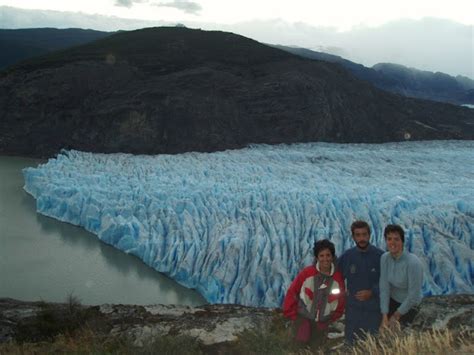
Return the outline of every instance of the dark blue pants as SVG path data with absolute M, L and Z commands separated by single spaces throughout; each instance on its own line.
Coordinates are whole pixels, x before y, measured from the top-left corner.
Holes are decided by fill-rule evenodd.
M 382 317 L 380 311 L 366 310 L 358 308 L 352 307 L 348 305 L 346 308 L 345 319 L 345 339 L 347 344 L 352 345 L 356 339 L 364 336 L 364 333 L 376 334 L 378 331 L 381 323 Z

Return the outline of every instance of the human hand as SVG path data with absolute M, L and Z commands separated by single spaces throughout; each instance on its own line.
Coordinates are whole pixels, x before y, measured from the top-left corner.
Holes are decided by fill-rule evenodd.
M 390 317 L 389 322 L 389 328 L 393 330 L 399 330 L 400 328 L 400 322 L 399 322 L 401 315 L 399 312 L 396 312 Z
M 401 315 L 397 310 L 390 318 L 390 320 L 394 319 L 392 320 L 399 322 Z
M 355 298 L 360 301 L 365 301 L 369 300 L 372 296 L 372 290 L 368 289 L 366 290 L 361 290 L 355 293 Z
M 387 314 L 383 314 L 382 320 L 381 324 L 379 328 L 379 331 L 382 332 L 387 328 L 389 327 L 389 320 Z

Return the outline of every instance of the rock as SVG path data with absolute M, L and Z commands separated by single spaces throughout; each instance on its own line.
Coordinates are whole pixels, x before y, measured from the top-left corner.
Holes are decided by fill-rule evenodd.
M 414 329 L 426 330 L 435 329 L 439 330 L 444 328 L 460 330 L 463 327 L 469 330 L 474 330 L 474 295 L 469 295 L 434 296 L 424 298 L 418 314 L 415 318 L 412 325 Z
M 198 307 L 180 306 L 158 305 L 154 305 L 150 306 L 145 306 L 146 311 L 153 315 L 157 315 L 159 314 L 163 315 L 176 316 L 181 316 L 185 314 L 193 314 L 199 312 L 205 312 L 205 310 Z
M 35 302 L 26 302 L 2 298 L 0 302 L 0 343 L 26 338 L 21 332 L 27 330 L 39 335 L 40 332 L 32 326 L 42 327 L 38 320 L 45 312 L 61 313 L 62 317 L 57 319 L 69 319 L 72 323 L 78 316 L 81 322 L 77 322 L 77 326 L 86 325 L 96 333 L 129 339 L 135 346 L 141 346 L 161 336 L 188 336 L 197 338 L 203 345 L 208 346 L 235 341 L 243 331 L 250 330 L 267 331 L 275 321 L 287 323 L 278 309 L 255 308 L 235 305 L 208 305 L 195 307 L 152 305 L 148 306 L 124 305 L 80 306 L 81 312 L 74 310 L 76 318 L 68 318 L 71 313 L 71 305 Z M 422 330 L 450 328 L 459 330 L 463 327 L 473 330 L 474 295 L 429 296 L 422 301 L 419 313 L 413 323 L 412 328 Z M 343 339 L 343 321 L 330 325 L 329 334 L 330 339 Z M 39 337 L 33 339 L 26 339 L 30 341 L 46 340 Z

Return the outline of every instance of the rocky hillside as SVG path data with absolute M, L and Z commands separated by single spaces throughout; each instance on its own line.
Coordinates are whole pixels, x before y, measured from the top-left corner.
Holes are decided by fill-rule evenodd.
M 378 63 L 371 68 L 382 76 L 385 82 L 381 83 L 379 87 L 402 95 L 458 104 L 474 104 L 474 81 L 462 76 L 453 77 L 444 73 L 436 72 L 436 73 L 409 68 L 404 66 L 391 63 Z
M 315 51 L 304 48 L 276 45 L 272 46 L 303 57 L 340 64 L 358 78 L 369 82 L 377 87 L 387 91 L 411 97 L 456 104 L 474 104 L 474 80 L 461 76 L 454 77 L 440 72 L 432 72 L 419 70 L 392 63 L 379 63 L 370 68 L 335 55 Z M 0 70 L 18 62 L 55 51 L 83 44 L 112 35 L 114 32 L 107 32 L 74 28 L 67 29 L 45 28 L 33 28 L 31 29 L 0 29 L 0 50 L 3 54 L 0 58 Z
M 474 104 L 474 81 L 466 77 L 460 76 L 454 77 L 444 73 L 438 72 L 434 73 L 432 72 L 419 70 L 392 63 L 379 63 L 370 68 L 335 55 L 314 51 L 305 48 L 282 46 L 279 45 L 275 47 L 300 56 L 312 59 L 326 61 L 340 64 L 359 79 L 367 81 L 379 88 L 390 92 L 400 94 L 404 96 L 451 103 L 459 105 L 466 104 Z
M 208 305 L 196 307 L 154 305 L 146 306 L 124 305 L 83 306 L 77 303 L 53 304 L 41 302 L 24 302 L 5 298 L 0 300 L 0 344 L 10 342 L 39 342 L 51 340 L 58 334 L 86 327 L 94 333 L 109 337 L 117 337 L 131 341 L 136 347 L 142 347 L 160 337 L 169 336 L 175 337 L 184 336 L 194 338 L 208 351 L 218 346 L 225 349 L 225 345 L 237 341 L 243 332 L 251 330 L 258 331 L 262 334 L 288 327 L 289 322 L 282 317 L 281 310 L 276 309 L 254 308 L 232 305 Z M 419 311 L 410 328 L 420 331 L 449 329 L 454 330 L 465 329 L 471 333 L 474 329 L 472 315 L 474 311 L 474 295 L 452 295 L 450 296 L 436 296 L 424 298 Z M 333 345 L 343 343 L 344 327 L 343 320 L 332 324 L 329 330 L 329 337 L 334 340 Z
M 91 43 L 25 62 L 0 73 L 0 153 L 34 156 L 51 156 L 63 148 L 97 152 L 176 153 L 188 151 L 211 151 L 241 147 L 251 143 L 283 143 L 317 141 L 346 142 L 383 142 L 410 139 L 474 139 L 474 111 L 466 108 L 406 98 L 379 90 L 349 74 L 339 65 L 302 58 L 231 33 L 160 27 L 119 33 Z

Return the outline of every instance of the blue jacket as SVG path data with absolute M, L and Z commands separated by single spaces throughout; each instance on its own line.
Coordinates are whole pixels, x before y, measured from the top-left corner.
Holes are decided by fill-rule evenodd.
M 338 267 L 347 283 L 346 293 L 347 297 L 346 308 L 353 307 L 362 310 L 380 312 L 379 289 L 380 267 L 380 258 L 384 251 L 372 245 L 369 245 L 367 251 L 362 251 L 358 248 L 354 247 L 346 251 L 338 260 Z M 360 301 L 355 298 L 355 292 L 365 289 L 372 289 L 372 297 L 366 301 Z

